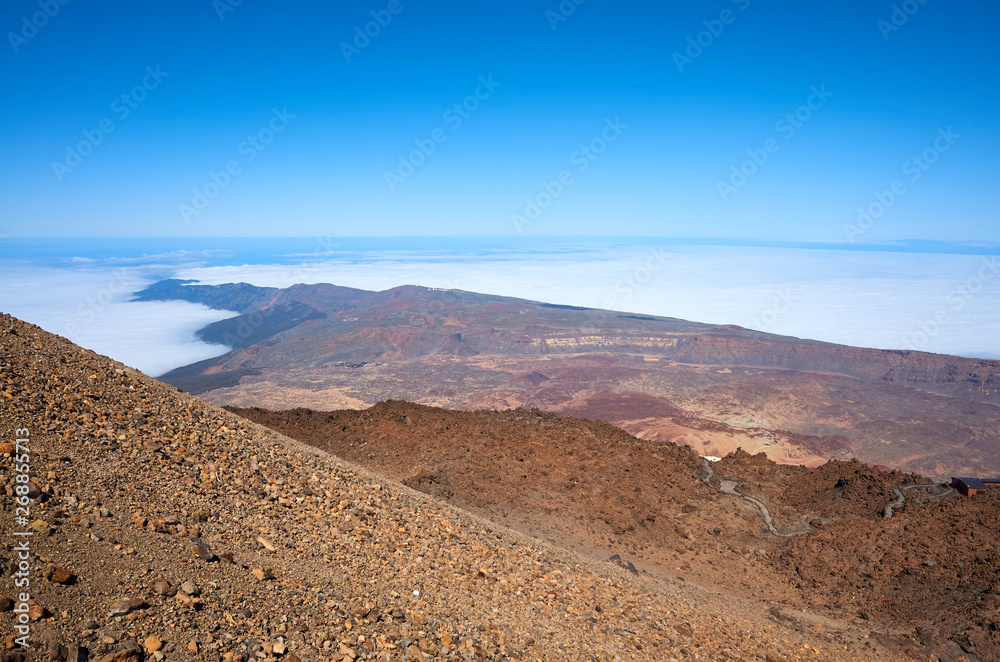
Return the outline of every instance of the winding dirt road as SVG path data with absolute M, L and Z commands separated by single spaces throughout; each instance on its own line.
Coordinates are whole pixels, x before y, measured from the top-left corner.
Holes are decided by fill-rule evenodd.
M 798 535 L 802 535 L 811 532 L 810 528 L 800 531 L 782 533 L 775 527 L 773 518 L 770 513 L 766 505 L 758 499 L 742 494 L 738 490 L 739 484 L 736 480 L 720 480 L 720 489 L 723 493 L 741 497 L 755 506 L 761 514 L 764 523 L 772 534 L 781 537 L 790 537 Z M 702 479 L 707 485 L 712 486 L 711 480 L 715 473 L 710 461 L 705 458 L 704 463 L 707 474 Z
M 894 510 L 902 506 L 905 502 L 905 497 L 902 492 L 908 490 L 919 488 L 935 488 L 938 493 L 929 495 L 928 499 L 936 499 L 956 493 L 955 489 L 950 487 L 945 487 L 939 484 L 932 483 L 928 484 L 917 484 L 904 486 L 894 490 L 897 495 L 897 501 L 887 505 L 883 511 L 883 517 L 892 517 Z
M 740 493 L 738 481 L 723 479 L 720 483 L 720 491 L 726 494 L 741 497 L 755 506 L 760 512 L 764 523 L 773 535 L 785 538 L 809 533 L 812 529 L 808 527 L 804 530 L 782 533 L 775 527 L 773 518 L 765 504 L 756 498 Z M 889 518 L 893 516 L 894 512 L 905 504 L 905 496 L 902 491 L 920 488 L 935 488 L 939 493 L 930 495 L 929 499 L 941 498 L 955 492 L 953 488 L 941 486 L 937 483 L 909 485 L 893 489 L 896 496 L 896 500 L 885 506 L 882 512 L 884 518 Z M 712 479 L 715 474 L 711 461 L 707 459 L 703 459 L 705 474 L 701 479 L 709 486 L 713 488 Z

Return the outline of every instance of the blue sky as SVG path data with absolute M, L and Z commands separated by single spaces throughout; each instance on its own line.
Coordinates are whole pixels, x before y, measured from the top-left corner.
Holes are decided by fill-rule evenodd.
M 347 3 L 180 0 L 168 3 L 12 0 L 0 8 L 0 84 L 5 142 L 0 160 L 0 233 L 12 237 L 149 237 L 463 235 L 616 235 L 878 242 L 912 238 L 942 241 L 1000 241 L 998 169 L 1000 100 L 999 6 L 966 0 L 911 0 L 894 13 L 893 2 L 849 0 L 837 3 L 725 1 L 662 3 L 595 0 L 556 2 L 402 0 Z M 354 40 L 367 27 L 374 37 Z

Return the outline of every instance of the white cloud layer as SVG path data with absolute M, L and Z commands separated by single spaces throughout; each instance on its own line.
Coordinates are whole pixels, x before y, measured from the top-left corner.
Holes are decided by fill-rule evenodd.
M 126 268 L 77 268 L 71 269 L 21 268 L 0 264 L 0 310 L 37 325 L 49 332 L 64 336 L 83 347 L 113 358 L 155 377 L 177 367 L 223 354 L 228 348 L 196 341 L 194 332 L 212 322 L 234 316 L 233 312 L 212 310 L 202 305 L 185 302 L 131 302 L 132 294 L 152 283 L 137 271 Z
M 131 294 L 161 277 L 193 278 L 207 284 L 245 281 L 256 285 L 284 287 L 297 283 L 325 282 L 377 291 L 406 284 L 473 291 L 557 303 L 675 317 L 716 324 L 736 324 L 774 333 L 852 345 L 893 349 L 902 348 L 984 358 L 1000 358 L 1000 267 L 996 258 L 983 256 L 725 247 L 645 247 L 551 254 L 520 253 L 418 252 L 351 253 L 334 259 L 285 265 L 191 266 L 166 269 L 164 264 L 119 266 L 121 261 L 79 262 L 68 268 L 19 267 L 13 263 L 0 263 L 0 309 L 153 375 L 224 353 L 227 349 L 195 341 L 193 333 L 204 325 L 234 315 L 185 302 L 130 302 Z
M 558 303 L 674 317 L 717 324 L 735 324 L 774 333 L 852 345 L 890 349 L 908 349 L 986 358 L 1000 358 L 1000 265 L 994 256 L 871 252 L 831 250 L 727 247 L 663 247 L 649 246 L 590 253 L 571 253 L 547 256 L 509 255 L 482 260 L 457 255 L 385 254 L 378 258 L 319 261 L 294 265 L 250 265 L 183 269 L 177 277 L 197 279 L 206 284 L 243 281 L 262 286 L 284 287 L 299 282 L 325 282 L 378 291 L 405 284 L 458 289 Z

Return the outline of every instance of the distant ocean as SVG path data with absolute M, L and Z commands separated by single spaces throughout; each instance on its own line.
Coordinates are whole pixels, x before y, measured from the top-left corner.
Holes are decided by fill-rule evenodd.
M 153 375 L 228 351 L 194 340 L 197 328 L 233 314 L 183 302 L 131 302 L 132 293 L 164 278 L 190 278 L 208 284 L 241 281 L 268 287 L 323 282 L 378 291 L 405 284 L 488 293 L 542 301 L 743 326 L 769 332 L 859 346 L 926 351 L 1000 360 L 1000 245 L 915 242 L 879 245 L 842 245 L 651 238 L 521 238 L 301 238 L 279 239 L 6 239 L 0 242 L 0 309 Z

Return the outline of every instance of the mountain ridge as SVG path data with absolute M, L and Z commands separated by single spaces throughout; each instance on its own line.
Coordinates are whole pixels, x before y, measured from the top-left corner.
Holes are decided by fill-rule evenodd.
M 238 348 L 219 357 L 179 368 L 161 376 L 165 381 L 224 405 L 327 409 L 368 407 L 381 400 L 398 399 L 458 409 L 531 407 L 592 417 L 613 409 L 606 420 L 647 439 L 686 440 L 704 455 L 726 455 L 738 446 L 766 451 L 776 461 L 811 465 L 836 457 L 852 457 L 935 476 L 1000 473 L 1000 362 L 908 351 L 858 348 L 768 334 L 731 325 L 711 325 L 677 319 L 559 305 L 451 290 L 406 286 L 373 292 L 325 284 L 269 289 L 248 304 L 243 289 L 173 283 L 137 296 L 182 297 L 225 305 L 228 291 L 241 315 L 212 325 L 211 336 Z M 641 403 L 651 395 L 684 411 L 687 421 L 705 420 L 697 430 L 669 416 L 647 416 Z M 730 429 L 707 434 L 711 422 L 727 425 Z M 533 374 L 545 379 L 520 381 L 518 376 Z

